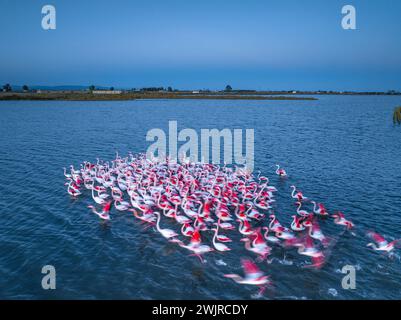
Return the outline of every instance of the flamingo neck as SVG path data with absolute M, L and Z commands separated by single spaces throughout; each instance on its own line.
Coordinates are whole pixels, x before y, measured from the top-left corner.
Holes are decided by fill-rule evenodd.
M 212 240 L 214 245 L 216 245 L 216 240 L 218 232 L 218 229 L 216 228 L 213 238 L 213 240 Z
M 265 228 L 264 236 L 266 240 L 268 237 L 269 229 L 267 228 Z
M 239 230 L 242 231 L 243 229 L 243 220 L 241 219 L 239 219 L 239 225 L 240 223 Z
M 238 283 L 241 283 L 242 282 L 246 280 L 242 277 L 238 275 L 232 275 L 231 278 Z
M 160 223 L 161 215 L 159 214 L 157 214 L 157 220 L 156 227 L 159 232 L 161 231 L 160 227 Z
M 309 228 L 309 232 L 308 233 L 310 237 L 312 237 L 312 233 L 313 235 L 312 230 L 312 225 L 310 225 Z
M 203 202 L 200 201 L 199 204 L 200 204 L 198 210 L 198 215 L 201 215 L 201 210 L 203 206 Z

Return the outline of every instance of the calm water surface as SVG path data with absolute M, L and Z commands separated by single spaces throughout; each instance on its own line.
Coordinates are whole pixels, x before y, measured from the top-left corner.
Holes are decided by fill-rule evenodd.
M 241 273 L 239 257 L 254 257 L 243 249 L 243 243 L 236 241 L 229 253 L 206 255 L 207 264 L 202 264 L 185 250 L 168 243 L 150 228 L 145 231 L 130 214 L 114 213 L 111 223 L 103 224 L 85 207 L 92 202 L 88 194 L 73 201 L 66 192 L 62 167 L 72 164 L 76 166 L 84 160 L 94 161 L 98 157 L 108 160 L 113 158 L 117 149 L 122 154 L 129 152 L 144 152 L 149 144 L 145 139 L 146 132 L 154 127 L 167 130 L 168 120 L 177 120 L 179 129 L 193 128 L 200 132 L 201 128 L 255 128 L 255 168 L 271 178 L 271 183 L 277 187 L 277 211 L 280 220 L 288 225 L 295 210 L 288 186 L 295 184 L 309 197 L 324 203 L 329 211 L 342 210 L 356 225 L 355 236 L 328 222 L 321 222 L 324 233 L 338 240 L 324 268 L 318 271 L 300 268 L 306 259 L 291 251 L 286 253 L 274 248 L 272 264 L 261 263 L 259 267 L 272 277 L 275 289 L 265 293 L 265 298 L 284 299 L 401 299 L 401 264 L 399 254 L 390 259 L 368 249 L 364 231 L 372 228 L 390 240 L 401 236 L 401 128 L 392 126 L 392 108 L 400 104 L 399 97 L 381 96 L 321 96 L 318 101 L 260 101 L 164 100 L 106 102 L 0 101 L 0 215 L 0 299 L 113 299 L 153 299 L 249 299 L 255 291 L 255 287 L 241 286 L 223 277 L 223 273 Z M 57 289 L 49 292 L 41 289 L 41 267 L 47 264 L 55 265 L 57 272 Z M 354 291 L 341 289 L 341 268 L 348 263 L 357 267 L 357 287 Z M 279 181 L 274 172 L 274 163 L 281 163 L 291 175 L 287 182 Z M 228 266 L 216 265 L 221 258 Z

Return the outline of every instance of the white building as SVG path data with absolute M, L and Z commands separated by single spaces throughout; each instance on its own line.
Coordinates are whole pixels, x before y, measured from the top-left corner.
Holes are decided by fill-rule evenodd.
M 120 94 L 123 92 L 120 90 L 93 90 L 92 93 L 95 94 Z

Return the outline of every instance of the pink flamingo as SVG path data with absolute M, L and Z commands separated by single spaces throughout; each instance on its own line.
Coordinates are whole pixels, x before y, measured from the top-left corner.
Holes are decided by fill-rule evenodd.
M 140 214 L 134 209 L 129 209 L 127 210 L 133 212 L 133 215 L 137 218 L 143 222 L 148 223 L 154 224 L 154 223 L 156 220 L 155 215 L 154 217 L 153 213 L 147 212 L 142 212 L 142 215 L 138 215 Z
M 295 215 L 293 215 L 293 220 L 291 224 L 291 229 L 294 231 L 301 231 L 305 230 L 305 226 L 302 223 L 302 222 L 301 218 Z
M 374 242 L 375 243 L 369 243 L 366 245 L 370 247 L 374 250 L 379 251 L 391 252 L 396 247 L 400 245 L 401 241 L 401 239 L 398 239 L 391 242 L 390 243 L 386 240 L 380 235 L 372 231 L 367 232 L 367 236 L 371 238 Z
M 269 216 L 271 220 L 269 225 L 269 229 L 274 232 L 276 232 L 282 229 L 283 228 L 282 226 L 278 220 L 275 215 L 273 215 L 273 214 Z
M 303 225 L 309 229 L 309 231 L 308 233 L 311 238 L 318 240 L 326 247 L 328 246 L 329 242 L 328 238 L 323 234 L 317 222 L 314 222 L 310 220 L 303 222 Z
M 106 204 L 106 200 L 101 198 L 102 197 L 96 196 L 94 194 L 94 188 L 92 188 L 92 197 L 95 202 L 100 205 L 102 205 Z
M 311 215 L 311 213 L 310 213 L 305 210 L 301 210 L 302 203 L 300 202 L 296 202 L 296 205 L 298 205 L 297 209 L 297 213 L 301 216 L 303 217 L 307 217 Z
M 154 213 L 156 216 L 157 217 L 156 226 L 157 231 L 165 238 L 168 239 L 178 236 L 178 234 L 172 230 L 170 229 L 164 229 L 160 228 L 160 222 L 161 216 L 159 212 L 154 212 Z
M 324 256 L 323 252 L 319 250 L 314 246 L 313 241 L 311 237 L 307 236 L 305 240 L 292 244 L 297 247 L 299 247 L 298 248 L 297 252 L 302 255 L 304 255 L 312 258 L 312 262 L 314 263 L 308 267 L 312 267 L 319 268 L 323 266 L 325 257 Z
M 266 246 L 268 245 L 262 246 L 263 245 L 259 246 L 260 245 L 255 246 L 251 246 L 250 242 L 252 241 L 248 238 L 243 238 L 239 241 L 241 241 L 245 242 L 245 249 L 258 255 L 259 256 L 261 261 L 263 261 L 270 253 L 270 247 Z
M 347 229 L 350 229 L 354 227 L 354 225 L 351 221 L 347 220 L 342 212 L 337 212 L 337 213 L 332 215 L 332 216 L 334 219 L 334 223 L 338 225 L 341 225 L 346 226 Z
M 280 241 L 280 239 L 274 236 L 272 236 L 268 235 L 269 231 L 270 231 L 268 227 L 264 227 L 261 229 L 265 230 L 264 237 L 267 241 L 274 243 L 279 243 Z
M 192 237 L 193 234 L 195 230 L 190 224 L 186 223 L 184 223 L 183 225 L 182 223 L 181 232 L 182 234 L 187 237 Z
M 220 242 L 216 242 L 216 240 L 218 232 L 218 227 L 211 230 L 215 231 L 212 242 L 215 249 L 218 251 L 222 252 L 232 250 L 224 244 Z
M 240 224 L 239 228 L 239 232 L 244 235 L 249 235 L 253 233 L 253 229 L 252 231 L 251 226 L 248 221 L 249 220 L 240 220 L 240 219 L 238 220 Z
M 293 189 L 292 194 L 291 193 L 292 198 L 296 199 L 300 202 L 305 200 L 308 198 L 306 197 L 301 193 L 303 192 L 298 191 L 296 194 L 296 188 L 293 184 L 291 187 Z
M 316 214 L 323 216 L 328 216 L 329 214 L 326 209 L 324 205 L 321 203 L 316 204 L 315 200 L 310 202 L 313 203 L 314 207 L 313 208 L 313 212 Z M 316 207 L 317 205 L 317 209 Z
M 194 252 L 194 255 L 198 257 L 203 264 L 204 262 L 204 258 L 203 260 L 202 255 L 208 252 L 214 251 L 214 249 L 207 245 L 205 245 L 201 244 L 201 242 L 199 230 L 195 229 L 191 238 L 190 244 L 186 245 L 180 240 L 175 238 L 170 241 L 176 243 L 181 247 L 184 248 L 193 252 Z
M 223 242 L 232 242 L 232 240 L 228 237 L 224 235 L 220 235 L 219 236 L 218 231 L 216 237 L 218 241 Z M 220 220 L 216 223 L 213 224 L 217 226 L 217 230 L 219 229 L 220 225 Z
M 284 169 L 280 168 L 280 165 L 276 164 L 277 169 L 276 170 L 276 174 L 280 176 L 281 177 L 286 177 L 287 175 L 286 171 Z
M 100 212 L 97 211 L 94 206 L 90 205 L 87 207 L 89 208 L 93 211 L 92 212 L 99 216 L 100 218 L 106 220 L 110 220 L 109 210 L 110 212 L 112 202 L 110 201 L 111 202 L 107 202 L 103 207 L 102 211 Z
M 128 202 L 120 200 L 115 200 L 114 203 L 115 208 L 119 211 L 125 211 L 129 209 L 130 208 L 130 204 Z
M 67 191 L 71 196 L 76 197 L 82 194 L 82 192 L 80 191 L 78 186 L 71 180 L 69 181 L 71 182 L 64 184 L 67 185 L 68 185 Z
M 237 274 L 225 274 L 224 277 L 229 278 L 236 282 L 236 283 L 250 285 L 255 285 L 260 287 L 259 295 L 263 294 L 266 288 L 266 285 L 270 285 L 271 283 L 269 276 L 267 276 L 262 272 L 260 270 L 250 259 L 244 259 L 241 261 L 245 276 L 243 277 Z

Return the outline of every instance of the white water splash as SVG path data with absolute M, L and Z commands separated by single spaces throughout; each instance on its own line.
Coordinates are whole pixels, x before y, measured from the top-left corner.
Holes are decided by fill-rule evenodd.
M 223 266 L 227 266 L 227 264 L 221 259 L 215 261 L 216 265 Z
M 284 258 L 283 260 L 279 260 L 279 263 L 283 265 L 293 265 L 294 263 L 293 261 L 287 260 Z
M 329 288 L 328 290 L 328 294 L 334 297 L 337 297 L 338 293 L 336 289 L 332 288 Z

